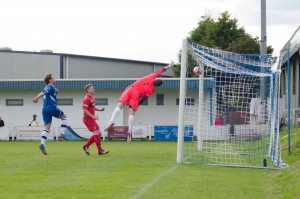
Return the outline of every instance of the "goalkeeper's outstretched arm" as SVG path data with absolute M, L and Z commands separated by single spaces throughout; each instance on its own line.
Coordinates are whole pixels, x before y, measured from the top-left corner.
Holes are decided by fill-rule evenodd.
M 170 68 L 174 66 L 174 62 L 172 60 L 169 65 L 166 66 L 162 69 L 164 72 Z
M 150 76 L 154 78 L 158 77 L 160 75 L 166 71 L 167 70 L 171 68 L 171 66 L 172 68 L 174 64 L 172 60 L 171 63 L 163 68 L 149 75 Z

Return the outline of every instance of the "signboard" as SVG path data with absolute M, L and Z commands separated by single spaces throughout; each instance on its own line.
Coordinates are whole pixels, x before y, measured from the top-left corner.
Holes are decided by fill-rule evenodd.
M 34 126 L 19 126 L 17 127 L 16 128 L 16 136 L 17 140 L 41 140 L 41 134 L 44 129 L 44 127 Z M 47 140 L 54 140 L 54 136 L 53 129 L 52 127 L 51 129 L 47 136 Z
M 178 126 L 154 126 L 154 140 L 156 141 L 160 140 L 169 141 L 177 141 L 178 133 Z M 184 140 L 187 141 L 192 141 L 193 137 L 193 126 L 191 125 L 187 125 L 189 126 L 185 126 L 184 135 Z
M 72 127 L 73 131 L 80 136 L 86 139 L 88 139 L 94 134 L 87 129 L 88 128 L 82 127 Z M 66 134 L 66 131 L 65 132 Z
M 84 137 L 83 137 L 76 132 L 69 126 L 68 125 L 64 132 L 65 138 L 68 140 L 84 140 Z
M 0 140 L 9 140 L 10 134 L 10 130 L 11 132 L 10 127 L 6 126 L 2 126 L 4 127 L 0 127 Z
M 151 128 L 150 126 L 134 126 L 133 129 L 132 134 L 132 138 L 137 139 L 148 138 L 146 137 L 150 135 Z
M 108 140 L 117 139 L 127 139 L 128 126 L 114 126 L 110 128 L 109 127 L 108 134 Z
M 72 127 L 72 128 L 70 127 L 73 131 L 74 132 L 77 134 L 77 138 L 78 136 L 85 139 L 89 139 L 93 134 L 93 133 L 89 131 L 86 127 Z M 105 129 L 101 127 L 100 126 L 101 138 L 105 139 L 103 137 L 103 136 L 107 136 L 107 132 L 103 130 Z M 69 135 L 70 133 L 71 132 L 67 129 L 66 128 L 65 135 Z M 66 138 L 72 140 L 69 138 L 73 137 L 74 134 L 70 136 L 66 136 Z

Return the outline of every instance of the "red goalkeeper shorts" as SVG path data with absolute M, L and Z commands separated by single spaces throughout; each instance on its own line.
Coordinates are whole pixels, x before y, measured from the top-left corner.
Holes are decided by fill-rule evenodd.
M 98 130 L 100 130 L 99 126 L 96 121 L 91 118 L 85 117 L 83 119 L 83 123 L 85 124 L 89 131 L 94 132 Z
M 137 111 L 139 104 L 139 94 L 138 90 L 137 90 L 133 87 L 128 87 L 122 94 L 120 97 L 118 101 L 124 103 L 122 104 L 127 104 L 135 111 Z

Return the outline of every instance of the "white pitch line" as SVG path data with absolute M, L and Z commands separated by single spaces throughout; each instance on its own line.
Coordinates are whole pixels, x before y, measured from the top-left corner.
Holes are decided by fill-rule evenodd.
M 133 199 L 137 199 L 139 198 L 145 193 L 155 184 L 163 178 L 163 177 L 179 167 L 179 165 L 177 164 L 175 165 L 162 173 L 156 177 L 151 181 L 144 186 L 137 194 L 130 198 Z

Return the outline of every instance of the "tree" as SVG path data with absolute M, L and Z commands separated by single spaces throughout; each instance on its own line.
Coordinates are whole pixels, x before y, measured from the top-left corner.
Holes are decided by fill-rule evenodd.
M 239 28 L 238 25 L 238 20 L 235 18 L 231 18 L 230 14 L 226 11 L 220 14 L 219 18 L 215 19 L 208 15 L 203 16 L 201 21 L 200 19 L 198 25 L 195 29 L 190 32 L 190 36 L 187 38 L 191 42 L 198 43 L 198 44 L 214 48 L 216 47 L 221 49 L 226 50 L 232 42 L 236 41 L 240 38 L 247 36 L 243 27 Z M 259 43 L 258 46 L 259 51 Z
M 242 35 L 235 40 L 231 42 L 227 48 L 225 50 L 233 52 L 236 52 L 248 54 L 259 54 L 260 50 L 260 47 L 259 42 L 257 36 L 256 38 L 252 38 L 249 34 L 245 33 L 246 34 Z
M 218 48 L 224 50 L 233 52 L 251 54 L 260 54 L 260 44 L 257 36 L 256 39 L 246 32 L 243 27 L 239 27 L 238 21 L 236 18 L 232 18 L 228 11 L 224 11 L 216 20 L 207 14 L 201 18 L 202 19 L 198 22 L 198 26 L 192 30 L 187 38 L 189 42 L 193 42 L 201 45 L 214 48 Z M 194 60 L 190 54 L 188 57 L 188 70 L 187 68 L 188 77 L 194 77 L 192 70 L 198 63 Z M 174 72 L 176 77 L 180 77 L 180 65 L 174 66 Z M 272 53 L 274 49 L 270 46 L 268 46 L 268 53 Z M 179 55 L 179 63 L 181 59 Z
M 187 77 L 199 77 L 195 75 L 194 76 L 193 70 L 196 65 L 197 67 L 197 61 L 194 59 L 193 58 L 191 54 L 188 54 L 188 62 L 187 73 Z M 175 77 L 180 77 L 180 67 L 181 65 L 179 64 L 175 64 L 177 65 L 174 65 L 173 69 Z M 181 60 L 181 53 L 178 54 L 179 60 Z
M 275 49 L 271 46 L 268 46 L 267 48 L 267 52 L 268 54 L 272 54 L 274 50 Z

